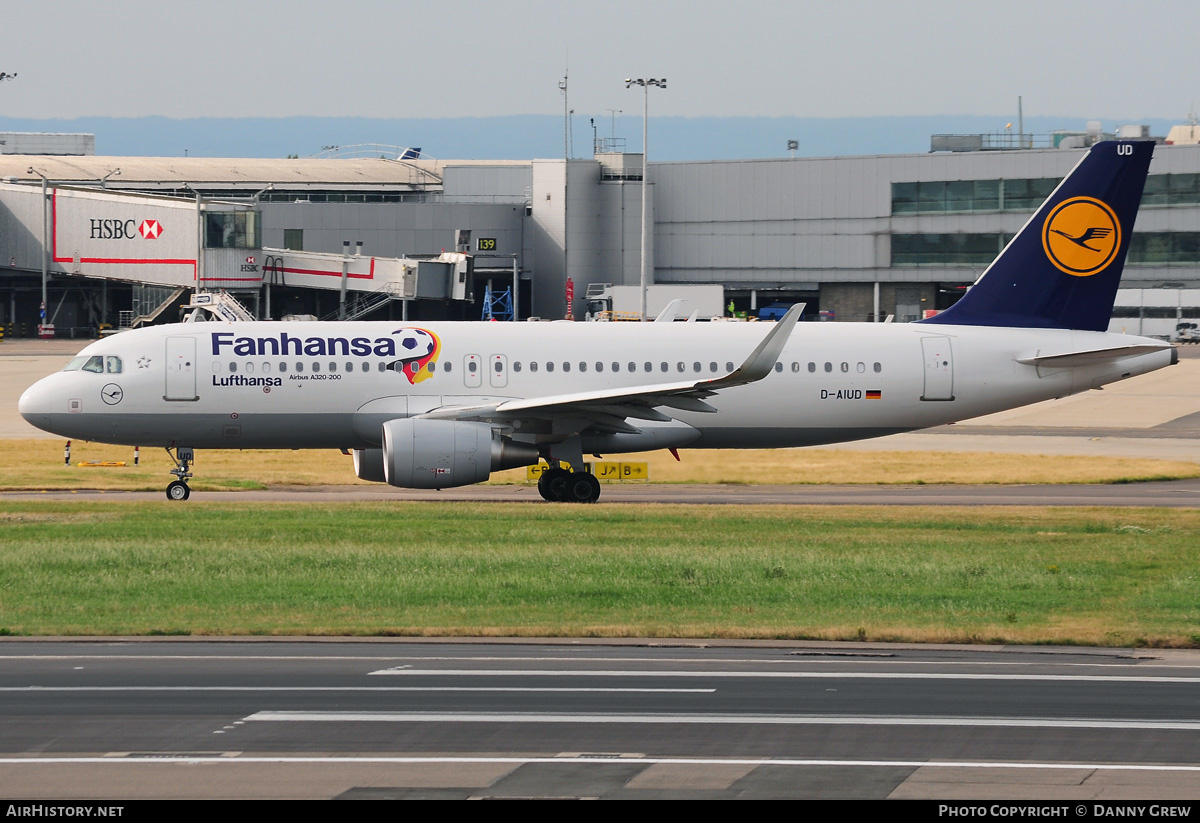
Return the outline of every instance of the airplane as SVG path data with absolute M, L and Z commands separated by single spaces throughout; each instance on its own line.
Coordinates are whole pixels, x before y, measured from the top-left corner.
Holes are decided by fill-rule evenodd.
M 938 315 L 913 323 L 797 323 L 803 306 L 794 306 L 775 324 L 711 323 L 187 322 L 127 331 L 88 345 L 62 371 L 34 383 L 19 399 L 19 413 L 38 428 L 69 438 L 166 448 L 174 464 L 167 499 L 185 501 L 196 449 L 338 449 L 351 454 L 357 477 L 407 488 L 437 489 L 483 482 L 493 471 L 548 462 L 537 489 L 548 502 L 596 502 L 601 484 L 584 469 L 584 454 L 623 454 L 657 449 L 802 447 L 856 440 L 930 427 L 1085 391 L 1178 362 L 1177 350 L 1161 340 L 1106 332 L 1153 149 L 1150 141 L 1114 141 L 1094 145 L 958 302 Z

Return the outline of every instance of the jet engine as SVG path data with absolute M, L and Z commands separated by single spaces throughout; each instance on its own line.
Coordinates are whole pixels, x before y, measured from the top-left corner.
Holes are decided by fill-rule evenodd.
M 355 449 L 353 453 L 353 463 L 356 476 L 362 480 L 381 483 L 386 482 L 384 467 L 384 454 L 382 449 Z
M 536 463 L 539 457 L 537 446 L 515 442 L 487 424 L 418 418 L 401 418 L 383 423 L 382 457 L 383 479 L 391 485 L 408 488 L 442 488 L 468 485 L 486 480 L 492 472 Z M 361 461 L 356 451 L 356 470 L 372 471 L 372 450 L 364 450 Z

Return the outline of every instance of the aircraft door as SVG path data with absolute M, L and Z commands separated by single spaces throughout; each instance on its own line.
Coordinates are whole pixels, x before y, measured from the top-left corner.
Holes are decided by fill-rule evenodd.
M 197 388 L 196 349 L 196 337 L 171 336 L 166 338 L 166 379 L 164 399 L 170 401 L 198 401 Z
M 951 341 L 949 337 L 938 337 L 925 337 L 921 339 L 924 364 L 924 390 L 920 400 L 927 401 L 954 401 L 953 386 L 953 361 Z
M 492 387 L 501 388 L 506 387 L 507 383 L 508 364 L 506 355 L 493 354 L 490 358 L 489 369 L 489 376 Z
M 482 377 L 483 365 L 480 355 L 469 354 L 464 357 L 464 383 L 467 388 L 477 388 L 481 386 L 482 382 Z

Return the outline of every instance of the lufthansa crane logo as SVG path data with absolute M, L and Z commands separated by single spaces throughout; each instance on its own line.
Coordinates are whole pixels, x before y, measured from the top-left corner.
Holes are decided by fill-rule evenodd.
M 1121 243 L 1121 227 L 1114 211 L 1102 201 L 1089 197 L 1075 197 L 1064 201 L 1055 207 L 1046 219 L 1042 231 L 1042 244 L 1048 259 L 1060 270 L 1070 275 L 1082 277 L 1091 276 L 1105 269 L 1115 258 Z

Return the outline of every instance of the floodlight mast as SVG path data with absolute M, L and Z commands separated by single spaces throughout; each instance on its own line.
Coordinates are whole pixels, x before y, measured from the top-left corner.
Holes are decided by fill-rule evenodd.
M 643 88 L 644 96 L 643 129 L 643 156 L 641 218 L 641 242 L 640 263 L 641 319 L 644 323 L 649 320 L 647 310 L 648 266 L 647 261 L 647 196 L 648 174 L 648 92 L 651 85 L 665 90 L 667 86 L 667 78 L 642 78 L 636 79 L 626 78 L 626 89 L 636 85 Z

